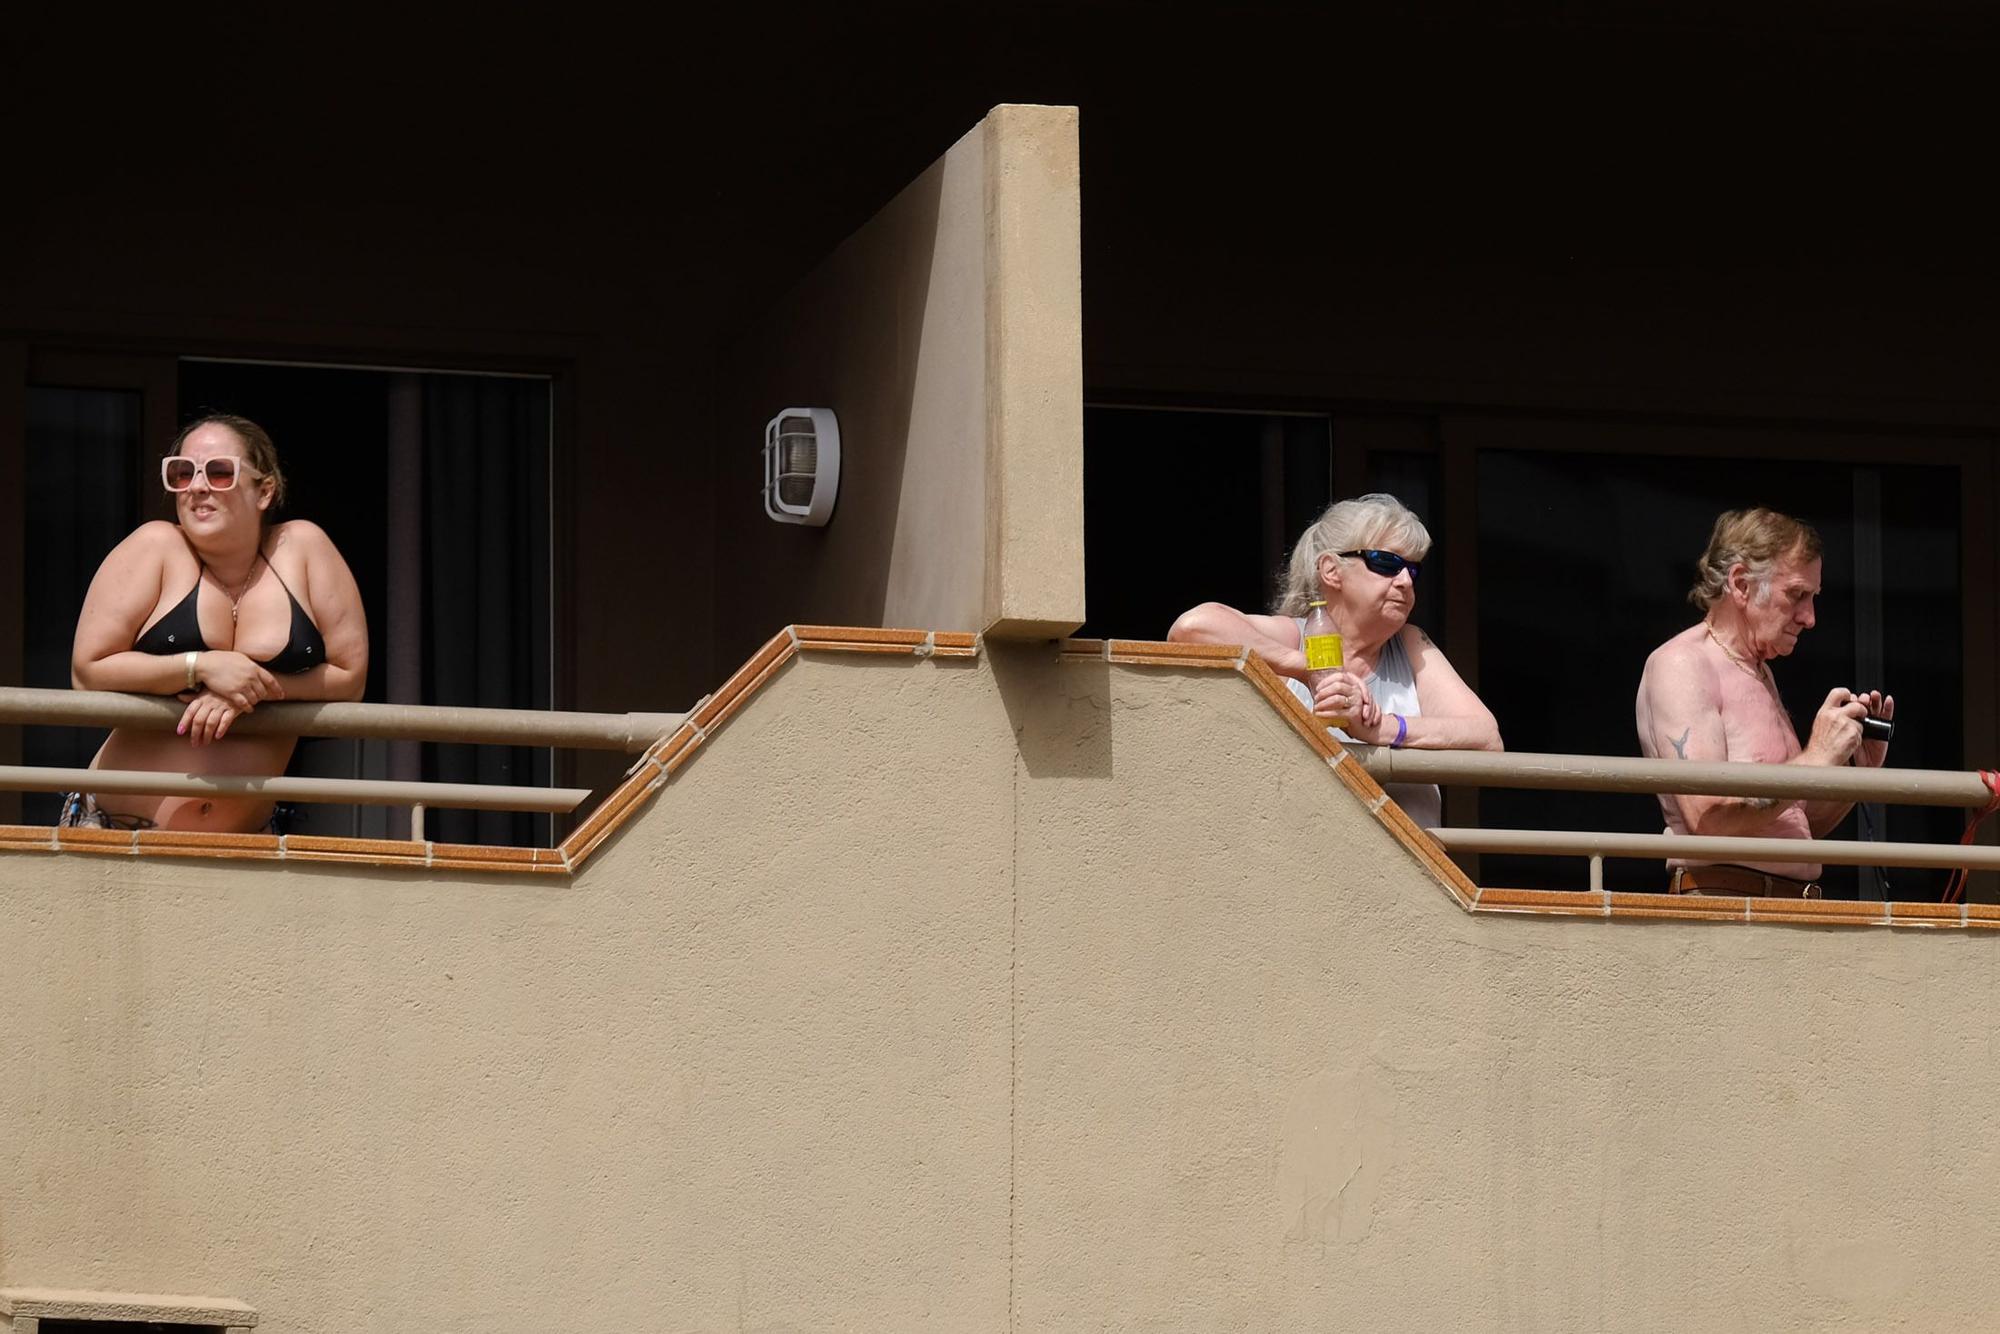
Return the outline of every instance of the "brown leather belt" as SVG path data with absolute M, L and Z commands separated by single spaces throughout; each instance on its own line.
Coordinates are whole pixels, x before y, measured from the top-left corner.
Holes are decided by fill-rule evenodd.
M 1728 864 L 1675 868 L 1671 874 L 1669 893 L 1680 894 L 1815 899 L 1823 897 L 1820 884 Z

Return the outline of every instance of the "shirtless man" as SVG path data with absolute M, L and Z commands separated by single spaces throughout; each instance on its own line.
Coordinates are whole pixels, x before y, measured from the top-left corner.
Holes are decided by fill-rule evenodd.
M 1768 661 L 1791 654 L 1801 634 L 1815 625 L 1814 601 L 1821 588 L 1821 542 L 1812 527 L 1774 511 L 1761 508 L 1723 513 L 1718 519 L 1688 598 L 1705 617 L 1651 653 L 1637 695 L 1636 720 L 1642 750 L 1647 757 L 1836 766 L 1853 763 L 1879 767 L 1886 757 L 1887 742 L 1863 742 L 1860 722 L 1865 716 L 1894 717 L 1894 698 L 1872 691 L 1832 688 L 1813 720 L 1810 736 L 1802 748 L 1780 700 Z M 1659 799 L 1671 834 L 1805 838 L 1825 836 L 1847 815 L 1851 802 L 1663 794 Z M 1670 892 L 1818 898 L 1820 865 L 1801 862 L 1704 864 L 1670 860 Z

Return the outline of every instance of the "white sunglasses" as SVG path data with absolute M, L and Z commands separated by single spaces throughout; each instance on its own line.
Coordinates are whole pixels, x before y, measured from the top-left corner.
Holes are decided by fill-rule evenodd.
M 161 467 L 162 481 L 166 491 L 177 493 L 189 490 L 198 474 L 205 476 L 208 488 L 213 491 L 226 491 L 234 488 L 240 474 L 259 479 L 264 475 L 233 457 L 227 456 L 212 457 L 202 463 L 188 457 L 175 455 L 163 458 Z

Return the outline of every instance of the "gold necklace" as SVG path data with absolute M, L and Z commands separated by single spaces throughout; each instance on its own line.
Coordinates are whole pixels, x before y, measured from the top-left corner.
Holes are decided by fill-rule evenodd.
M 1707 636 L 1725 655 L 1735 665 L 1761 682 L 1766 678 L 1762 662 L 1754 664 L 1746 661 L 1724 643 L 1714 634 L 1712 624 L 1706 627 Z
M 237 624 L 241 598 L 247 594 L 248 586 L 255 576 L 256 560 L 253 559 L 249 572 L 237 591 L 232 594 L 227 586 L 217 577 L 216 584 L 230 602 L 232 625 Z

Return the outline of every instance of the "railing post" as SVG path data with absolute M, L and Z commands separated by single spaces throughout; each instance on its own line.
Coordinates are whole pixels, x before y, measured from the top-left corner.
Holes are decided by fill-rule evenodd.
M 1604 859 L 1602 855 L 1594 854 L 1588 858 L 1589 876 L 1589 891 L 1594 892 L 1601 892 L 1603 888 L 1603 865 Z

